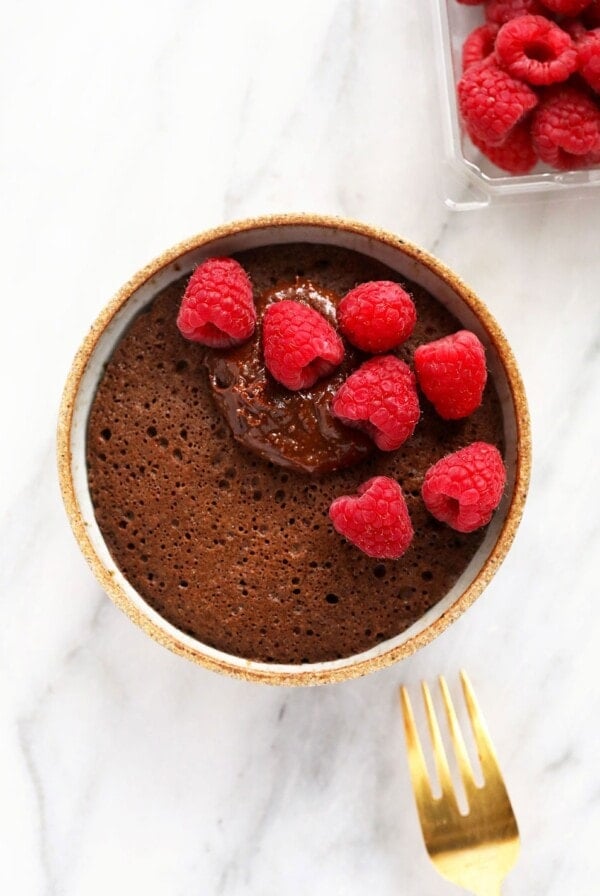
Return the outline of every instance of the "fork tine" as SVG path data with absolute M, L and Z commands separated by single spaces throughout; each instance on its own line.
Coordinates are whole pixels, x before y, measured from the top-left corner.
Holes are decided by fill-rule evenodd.
M 432 742 L 435 765 L 438 778 L 441 788 L 443 797 L 448 798 L 452 797 L 456 805 L 456 798 L 448 764 L 447 758 L 430 692 L 426 682 L 422 682 L 422 689 L 425 705 L 429 729 Z
M 497 758 L 484 718 L 475 696 L 473 688 L 465 671 L 461 669 L 460 676 L 465 700 L 479 756 L 483 778 L 485 784 L 492 783 L 504 789 L 504 785 Z
M 432 789 L 424 758 L 423 752 L 416 726 L 411 703 L 406 689 L 403 685 L 400 690 L 401 702 L 403 714 L 405 735 L 407 746 L 409 769 L 419 813 L 421 813 L 424 798 L 432 798 Z
M 400 688 L 411 780 L 426 850 L 435 868 L 443 877 L 471 893 L 499 895 L 502 882 L 517 860 L 520 844 L 517 821 L 499 770 L 494 750 L 470 683 L 465 673 L 461 672 L 462 686 L 474 737 L 478 748 L 484 779 L 483 786 L 477 787 L 473 774 L 474 761 L 469 760 L 459 722 L 444 678 L 440 677 L 439 681 L 456 758 L 469 804 L 468 813 L 461 812 L 453 785 L 430 691 L 426 683 L 421 684 L 438 779 L 443 793 L 434 798 L 432 785 L 433 769 L 428 773 L 409 697 L 406 688 Z
M 439 684 L 443 699 L 450 733 L 458 765 L 468 802 L 469 798 L 476 786 L 473 774 L 471 763 L 468 756 L 465 744 L 447 684 L 443 676 L 439 676 Z

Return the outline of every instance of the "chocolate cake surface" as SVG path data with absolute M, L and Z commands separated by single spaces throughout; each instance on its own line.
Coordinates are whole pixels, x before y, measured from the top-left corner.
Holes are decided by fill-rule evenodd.
M 106 366 L 91 407 L 87 438 L 88 481 L 97 522 L 116 564 L 142 597 L 172 624 L 210 646 L 247 659 L 281 663 L 303 663 L 338 659 L 366 650 L 402 632 L 445 595 L 467 565 L 484 537 L 485 529 L 464 536 L 430 517 L 419 494 L 426 469 L 441 457 L 478 439 L 503 448 L 502 415 L 494 385 L 488 380 L 482 406 L 465 421 L 443 422 L 421 394 L 422 417 L 413 436 L 396 452 L 375 452 L 345 468 L 317 474 L 282 466 L 240 444 L 227 421 L 227 410 L 212 390 L 207 365 L 214 375 L 226 359 L 185 340 L 176 329 L 176 318 L 187 277 L 165 287 L 127 329 Z M 357 283 L 380 278 L 402 282 L 413 295 L 419 317 L 412 337 L 396 353 L 409 362 L 417 345 L 461 329 L 461 324 L 423 289 L 363 255 L 335 247 L 297 244 L 257 248 L 234 256 L 249 272 L 257 298 L 299 280 L 340 298 Z M 328 509 L 335 496 L 354 493 L 360 484 L 374 475 L 391 475 L 401 483 L 415 531 L 413 543 L 401 560 L 381 562 L 370 558 L 338 536 L 328 518 Z

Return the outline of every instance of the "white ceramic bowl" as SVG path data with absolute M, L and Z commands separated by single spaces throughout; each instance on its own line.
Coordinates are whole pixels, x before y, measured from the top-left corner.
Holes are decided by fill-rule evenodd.
M 94 573 L 110 597 L 135 622 L 164 646 L 211 669 L 251 680 L 288 685 L 330 682 L 361 675 L 406 657 L 438 635 L 478 597 L 499 567 L 513 540 L 522 513 L 530 472 L 530 437 L 528 412 L 523 387 L 511 349 L 500 329 L 481 301 L 445 266 L 425 252 L 395 236 L 353 221 L 306 215 L 268 217 L 234 223 L 203 233 L 170 249 L 134 276 L 116 295 L 94 323 L 76 357 L 65 387 L 58 426 L 59 475 L 66 509 L 77 540 Z M 498 391 L 503 412 L 508 476 L 506 493 L 474 557 L 450 591 L 407 631 L 362 653 L 335 661 L 298 665 L 268 664 L 240 658 L 214 649 L 175 628 L 146 603 L 118 569 L 109 552 L 96 521 L 90 497 L 86 469 L 86 430 L 89 411 L 103 368 L 129 323 L 164 286 L 191 270 L 207 256 L 229 254 L 264 245 L 303 242 L 342 246 L 372 257 L 425 288 L 481 339 L 486 348 L 489 369 Z

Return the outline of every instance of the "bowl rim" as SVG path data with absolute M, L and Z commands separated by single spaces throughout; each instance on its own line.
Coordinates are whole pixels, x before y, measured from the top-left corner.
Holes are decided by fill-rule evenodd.
M 125 283 L 97 316 L 76 354 L 66 380 L 59 411 L 57 433 L 57 452 L 59 483 L 69 522 L 81 550 L 95 576 L 114 603 L 151 637 L 175 653 L 209 669 L 243 679 L 278 685 L 308 685 L 340 681 L 360 676 L 391 665 L 411 655 L 431 642 L 474 603 L 494 576 L 509 550 L 522 516 L 531 473 L 531 437 L 529 411 L 523 384 L 512 349 L 497 322 L 477 295 L 448 267 L 428 252 L 385 230 L 350 219 L 310 213 L 293 213 L 260 216 L 232 222 L 202 232 L 178 243 L 159 255 Z M 139 610 L 97 555 L 79 505 L 72 470 L 71 434 L 76 400 L 82 377 L 99 340 L 107 326 L 134 293 L 161 270 L 176 261 L 180 256 L 219 239 L 254 230 L 274 229 L 282 226 L 323 228 L 354 234 L 376 241 L 401 252 L 428 269 L 456 292 L 482 324 L 503 365 L 513 404 L 516 428 L 516 459 L 514 488 L 504 522 L 493 547 L 473 580 L 451 606 L 424 629 L 378 655 L 356 660 L 340 667 L 327 668 L 327 663 L 302 665 L 292 673 L 274 664 L 272 668 L 246 660 L 242 666 L 204 653 L 202 642 L 196 641 L 198 648 L 192 649 Z

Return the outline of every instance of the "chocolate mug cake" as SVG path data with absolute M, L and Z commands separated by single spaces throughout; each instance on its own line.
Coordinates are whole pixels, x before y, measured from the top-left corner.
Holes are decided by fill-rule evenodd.
M 96 519 L 117 565 L 146 601 L 175 626 L 219 650 L 260 661 L 286 664 L 324 662 L 357 654 L 401 633 L 448 592 L 483 540 L 484 530 L 462 535 L 429 516 L 419 495 L 425 471 L 442 456 L 475 441 L 488 441 L 503 450 L 503 419 L 494 383 L 489 380 L 480 409 L 464 421 L 444 421 L 422 400 L 422 418 L 413 436 L 395 453 L 374 452 L 369 437 L 336 421 L 327 411 L 332 396 L 359 361 L 351 350 L 337 371 L 308 389 L 290 394 L 265 373 L 258 328 L 252 340 L 229 350 L 209 349 L 183 339 L 176 326 L 177 313 L 188 277 L 182 278 L 161 291 L 123 334 L 98 386 L 89 417 L 87 452 L 88 475 Z M 323 245 L 293 244 L 254 249 L 235 256 L 251 277 L 259 319 L 267 304 L 292 296 L 306 299 L 333 316 L 341 297 L 359 282 L 400 279 L 394 271 L 353 251 Z M 336 537 L 326 515 L 332 501 L 374 475 L 388 475 L 401 482 L 415 530 L 413 545 L 399 561 L 377 562 Z M 425 290 L 403 279 L 417 306 L 417 326 L 398 354 L 409 361 L 416 345 L 460 330 L 460 323 Z

